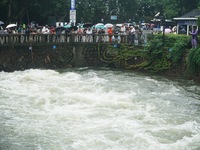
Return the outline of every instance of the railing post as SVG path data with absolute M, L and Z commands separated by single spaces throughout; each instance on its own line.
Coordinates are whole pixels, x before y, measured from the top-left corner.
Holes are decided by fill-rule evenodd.
M 20 37 L 21 35 L 20 42 L 20 43 L 24 43 L 25 37 L 26 36 L 21 34 Z
M 3 35 L 4 36 L 0 36 L 0 43 L 3 44 L 4 44 L 5 40 L 5 36 Z

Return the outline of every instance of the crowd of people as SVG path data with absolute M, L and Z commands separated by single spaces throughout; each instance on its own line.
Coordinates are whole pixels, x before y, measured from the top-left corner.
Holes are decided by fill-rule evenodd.
M 111 27 L 98 29 L 93 27 L 82 28 L 80 27 L 76 30 L 72 30 L 68 33 L 71 34 L 77 35 L 78 38 L 76 39 L 75 37 L 75 41 L 76 40 L 80 41 L 85 42 L 83 41 L 92 42 L 96 41 L 101 42 L 105 42 L 107 41 L 111 43 L 114 42 L 119 42 L 117 43 L 123 42 L 121 43 L 126 42 L 130 44 L 138 43 L 139 39 L 140 39 L 142 34 L 142 30 L 138 27 L 130 26 L 131 27 L 126 27 L 123 25 L 120 27 L 114 25 Z M 99 36 L 94 36 L 97 35 Z
M 128 26 L 124 24 L 120 24 L 120 26 L 117 24 L 113 24 L 112 26 L 99 28 L 94 25 L 90 24 L 89 26 L 75 26 L 67 27 L 63 25 L 53 26 L 44 25 L 46 26 L 40 26 L 38 25 L 33 22 L 29 25 L 27 25 L 23 24 L 18 26 L 14 24 L 13 25 L 12 27 L 3 27 L 0 23 L 0 34 L 15 34 L 34 35 L 41 34 L 56 35 L 59 40 L 59 42 L 63 42 L 67 41 L 68 42 L 72 41 L 73 42 L 108 42 L 112 43 L 113 42 L 120 43 L 137 44 L 141 44 L 144 42 L 145 38 L 143 34 L 143 32 L 144 26 L 141 27 L 137 25 L 134 25 Z M 196 48 L 197 46 L 198 38 L 197 33 L 198 35 L 198 29 L 194 26 L 189 34 L 191 35 L 191 40 L 192 48 Z M 173 29 L 168 28 L 170 29 L 170 33 L 172 33 Z M 62 39 L 64 35 L 66 40 Z
M 121 24 L 121 26 L 114 25 L 109 27 L 101 28 L 97 28 L 93 25 L 87 26 L 75 26 L 67 27 L 58 25 L 57 27 L 55 26 L 47 26 L 49 25 L 41 26 L 37 25 L 39 24 L 32 23 L 31 24 L 27 26 L 24 24 L 17 26 L 3 29 L 3 27 L 1 27 L 1 32 L 0 34 L 26 34 L 28 35 L 33 34 L 31 35 L 38 34 L 48 34 L 63 35 L 70 36 L 73 41 L 76 42 L 124 42 L 132 44 L 136 43 L 137 44 L 141 41 L 142 33 L 142 29 L 138 26 L 125 26 L 125 24 Z

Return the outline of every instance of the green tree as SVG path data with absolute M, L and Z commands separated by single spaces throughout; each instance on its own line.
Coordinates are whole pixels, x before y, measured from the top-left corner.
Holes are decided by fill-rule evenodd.
M 110 22 L 110 15 L 117 15 L 118 19 L 117 22 L 124 22 L 134 18 L 136 22 L 143 20 L 150 21 L 154 16 L 157 12 L 161 12 L 161 15 L 165 15 L 167 18 L 171 18 L 180 16 L 184 14 L 193 9 L 200 7 L 200 1 L 198 0 L 181 0 L 147 0 L 113 0 L 76 0 L 77 22 L 84 22 L 89 21 L 95 23 L 100 22 L 102 18 L 106 22 Z M 0 19 L 6 23 L 15 22 L 24 22 L 28 23 L 33 20 L 43 23 L 47 21 L 47 16 L 55 16 L 58 21 L 69 21 L 69 15 L 71 0 L 26 0 L 0 0 Z

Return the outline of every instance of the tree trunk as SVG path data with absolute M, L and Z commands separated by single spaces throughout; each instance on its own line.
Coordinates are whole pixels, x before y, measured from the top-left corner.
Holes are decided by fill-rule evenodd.
M 8 14 L 7 19 L 9 23 L 11 22 L 11 18 L 12 10 L 12 0 L 8 0 Z

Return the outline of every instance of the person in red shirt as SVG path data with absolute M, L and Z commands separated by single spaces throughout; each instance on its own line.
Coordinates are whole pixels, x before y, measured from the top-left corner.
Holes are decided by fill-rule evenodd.
M 109 40 L 110 44 L 112 41 L 113 32 L 112 28 L 108 28 L 108 32 Z
M 50 34 L 55 34 L 56 32 L 55 31 L 55 27 L 53 26 L 51 26 L 50 30 Z

